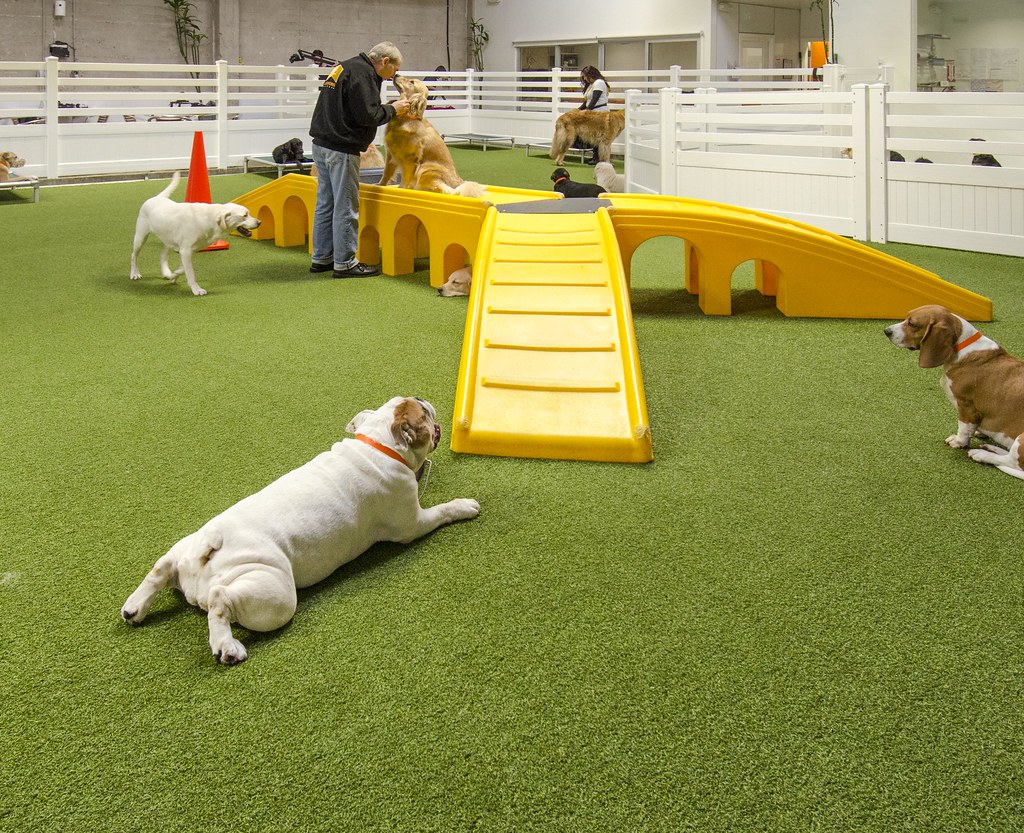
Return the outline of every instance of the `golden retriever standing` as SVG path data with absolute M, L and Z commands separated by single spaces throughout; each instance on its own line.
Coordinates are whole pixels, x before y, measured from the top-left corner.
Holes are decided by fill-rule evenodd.
M 402 176 L 402 186 L 413 189 L 471 197 L 484 197 L 484 187 L 478 183 L 465 181 L 459 177 L 449 150 L 442 137 L 427 119 L 423 118 L 428 96 L 428 89 L 422 81 L 403 76 L 395 76 L 394 83 L 402 98 L 410 103 L 408 113 L 390 120 L 385 132 L 386 160 L 379 185 L 387 185 L 400 169 Z
M 563 166 L 565 154 L 577 138 L 588 145 L 596 146 L 600 162 L 610 162 L 610 145 L 625 127 L 625 110 L 620 109 L 599 111 L 571 110 L 558 117 L 551 149 L 549 155 L 556 165 Z

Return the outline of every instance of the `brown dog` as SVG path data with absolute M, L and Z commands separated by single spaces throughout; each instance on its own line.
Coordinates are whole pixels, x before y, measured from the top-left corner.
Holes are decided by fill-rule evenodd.
M 945 440 L 953 448 L 969 448 L 973 437 L 979 434 L 992 439 L 997 445 L 984 444 L 967 452 L 973 461 L 994 465 L 1012 476 L 1024 479 L 1024 362 L 1010 355 L 991 339 L 985 336 L 969 322 L 937 304 L 913 309 L 903 321 L 885 328 L 885 333 L 893 345 L 920 352 L 919 365 L 922 369 L 943 366 L 942 385 L 958 412 L 958 431 Z
M 20 167 L 25 165 L 25 159 L 18 157 L 13 151 L 3 151 L 0 155 L 0 181 L 8 181 L 10 177 L 10 168 Z
M 403 187 L 426 191 L 472 197 L 484 197 L 484 187 L 478 183 L 465 181 L 459 177 L 449 150 L 442 137 L 428 120 L 423 117 L 428 97 L 428 89 L 421 81 L 404 76 L 395 76 L 394 83 L 402 98 L 410 104 L 407 114 L 392 119 L 385 130 L 386 160 L 379 185 L 387 185 L 397 172 L 401 171 Z
M 610 145 L 624 128 L 625 122 L 625 110 L 620 109 L 600 111 L 571 110 L 558 117 L 549 155 L 556 165 L 563 166 L 565 154 L 577 138 L 587 145 L 596 146 L 600 161 L 610 162 Z

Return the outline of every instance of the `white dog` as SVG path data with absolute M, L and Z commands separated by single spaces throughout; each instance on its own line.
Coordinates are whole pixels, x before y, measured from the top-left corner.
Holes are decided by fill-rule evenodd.
M 245 647 L 232 635 L 232 621 L 252 631 L 272 631 L 289 623 L 297 607 L 297 590 L 317 583 L 379 541 L 410 542 L 450 522 L 477 517 L 480 507 L 475 499 L 457 499 L 426 509 L 420 507 L 416 474 L 441 439 L 434 407 L 423 399 L 395 397 L 376 410 L 361 411 L 345 429 L 355 434 L 231 507 L 174 545 L 154 566 L 121 608 L 122 618 L 135 625 L 143 621 L 157 592 L 168 586 L 180 589 L 187 601 L 208 611 L 209 642 L 215 659 L 231 666 L 247 659 Z
M 219 204 L 199 203 L 176 203 L 168 198 L 180 181 L 180 173 L 175 171 L 169 185 L 159 194 L 145 201 L 140 210 L 137 222 L 131 261 L 130 279 L 137 280 L 141 278 L 137 263 L 137 255 L 151 232 L 165 244 L 161 254 L 161 269 L 163 277 L 172 283 L 178 275 L 185 273 L 192 294 L 200 296 L 208 293 L 196 282 L 192 261 L 193 252 L 203 249 L 235 230 L 249 238 L 252 230 L 262 224 L 242 206 L 234 203 Z M 172 273 L 168 263 L 168 254 L 170 250 L 178 251 L 182 266 Z
M 623 193 L 625 190 L 625 178 L 624 174 L 618 174 L 611 163 L 607 162 L 598 162 L 594 169 L 594 174 L 595 182 L 602 187 L 608 192 L 617 193 Z
M 438 288 L 438 293 L 443 297 L 465 296 L 469 294 L 471 286 L 472 276 L 472 272 L 471 267 L 467 266 L 453 271 L 444 284 Z

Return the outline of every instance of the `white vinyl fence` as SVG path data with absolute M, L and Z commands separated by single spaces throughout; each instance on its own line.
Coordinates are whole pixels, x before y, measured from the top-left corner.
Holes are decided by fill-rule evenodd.
M 52 57 L 40 62 L 0 62 L 0 148 L 11 149 L 28 161 L 23 173 L 52 180 L 70 176 L 144 172 L 188 167 L 194 131 L 202 129 L 209 166 L 222 169 L 241 165 L 246 155 L 269 154 L 274 147 L 296 136 L 309 146 L 308 127 L 324 68 L 310 66 L 234 67 L 223 61 L 202 66 L 64 62 Z M 580 103 L 579 75 L 555 69 L 541 72 L 407 72 L 414 77 L 428 76 L 433 95 L 430 119 L 443 134 L 488 134 L 513 137 L 520 143 L 550 141 L 557 116 Z M 613 106 L 623 106 L 627 87 L 652 92 L 667 86 L 686 90 L 713 83 L 729 89 L 818 89 L 824 83 L 810 79 L 808 70 L 718 71 L 684 71 L 676 67 L 664 71 L 609 72 Z M 836 69 L 831 84 L 843 84 L 845 71 Z M 383 99 L 396 96 L 393 87 L 385 83 Z
M 830 65 L 819 82 L 801 69 L 608 72 L 613 104 L 627 109 L 626 129 L 612 150 L 624 155 L 628 191 L 679 195 L 744 206 L 792 218 L 862 240 L 906 242 L 1024 256 L 1024 93 L 889 93 L 889 67 L 858 69 Z M 268 67 L 69 63 L 50 58 L 42 62 L 0 62 L 0 146 L 28 160 L 21 172 L 54 181 L 71 176 L 162 171 L 188 168 L 194 133 L 201 129 L 210 169 L 239 167 L 247 155 L 267 155 L 277 145 L 296 136 L 309 146 L 308 125 L 324 69 L 310 66 Z M 429 118 L 444 135 L 485 134 L 512 138 L 517 145 L 550 142 L 556 118 L 579 103 L 578 73 L 554 71 L 406 73 L 428 79 L 433 94 Z M 1000 168 L 971 166 L 973 154 L 990 153 L 1003 164 Z M 382 98 L 394 98 L 394 89 L 386 83 Z M 906 162 L 890 161 L 890 153 L 901 153 Z
M 1024 94 L 966 93 L 890 93 L 884 85 L 856 85 L 850 92 L 761 93 L 663 90 L 656 94 L 631 91 L 627 97 L 626 159 L 627 191 L 671 194 L 743 206 L 794 219 L 862 240 L 902 242 L 1024 256 Z M 1002 168 L 972 166 L 975 153 L 995 155 Z

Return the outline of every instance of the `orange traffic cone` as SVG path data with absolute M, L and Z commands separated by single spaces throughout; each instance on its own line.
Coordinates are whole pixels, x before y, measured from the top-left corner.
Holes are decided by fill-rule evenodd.
M 211 197 L 203 136 L 202 131 L 195 131 L 185 198 L 185 202 L 193 202 L 212 203 Z M 229 243 L 219 239 L 206 248 L 199 251 L 215 251 L 229 248 Z

